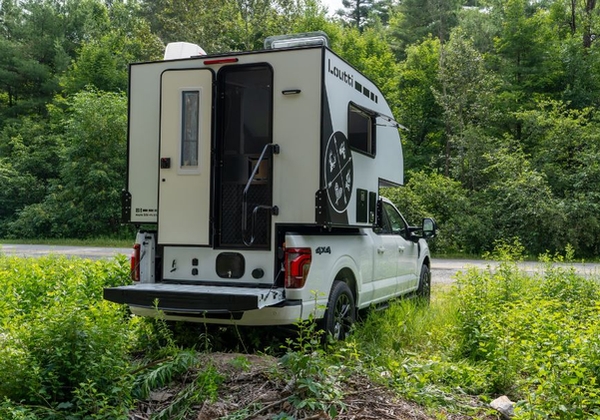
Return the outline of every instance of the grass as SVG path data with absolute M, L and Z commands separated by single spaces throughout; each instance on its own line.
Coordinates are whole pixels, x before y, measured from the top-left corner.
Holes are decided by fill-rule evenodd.
M 503 262 L 494 271 L 470 269 L 460 273 L 454 286 L 435 287 L 429 307 L 412 300 L 395 301 L 386 311 L 372 312 L 356 329 L 348 341 L 322 348 L 313 324 L 301 325 L 297 341 L 288 341 L 282 361 L 287 382 L 294 383 L 297 391 L 287 401 L 296 410 L 317 409 L 334 415 L 343 410 L 344 379 L 354 373 L 369 374 L 374 381 L 430 409 L 442 420 L 456 413 L 477 418 L 488 414 L 487 402 L 503 393 L 517 402 L 515 419 L 600 419 L 600 287 L 596 279 L 580 278 L 572 267 L 553 264 L 570 260 L 570 256 L 542 256 L 543 271 L 532 276 L 521 271 L 514 261 L 519 259 L 519 246 L 501 247 L 494 257 Z M 138 399 L 182 375 L 188 379 L 173 407 L 165 407 L 164 418 L 184 418 L 194 406 L 214 399 L 223 379 L 209 366 L 200 366 L 196 360 L 197 345 L 182 346 L 162 320 L 132 317 L 124 307 L 103 301 L 100 293 L 105 286 L 128 283 L 126 258 L 96 262 L 52 256 L 32 259 L 0 256 L 0 361 L 0 419 L 51 419 L 124 418 Z M 214 344 L 219 342 L 218 332 L 208 340 Z M 189 368 L 196 373 L 192 381 L 188 375 Z M 250 340 L 259 341 L 258 331 Z

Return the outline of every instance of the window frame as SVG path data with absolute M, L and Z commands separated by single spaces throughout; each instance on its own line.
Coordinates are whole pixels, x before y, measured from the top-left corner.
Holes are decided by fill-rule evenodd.
M 376 156 L 376 120 L 377 114 L 374 112 L 351 101 L 348 103 L 347 124 L 347 131 L 348 143 L 351 149 L 357 152 L 373 158 Z M 364 148 L 352 141 L 354 137 L 351 132 L 353 124 L 351 123 L 352 117 L 356 118 L 357 115 L 363 117 L 367 121 L 366 147 Z M 362 136 L 362 132 L 355 134 Z M 361 139 L 361 144 L 363 140 Z
M 201 170 L 200 141 L 202 121 L 201 119 L 202 97 L 202 87 L 187 87 L 180 89 L 180 106 L 179 111 L 180 129 L 179 140 L 178 173 L 183 175 L 187 174 L 191 175 L 200 174 Z M 184 159 L 186 151 L 186 144 L 195 142 L 196 165 L 185 165 Z M 192 131 L 196 134 L 195 140 L 190 141 L 187 136 L 188 131 L 186 126 L 188 122 L 188 118 L 192 115 L 196 117 L 194 122 L 196 127 L 192 127 Z M 196 109 L 191 109 L 191 113 L 187 111 L 187 105 L 186 96 L 194 93 L 197 100 L 195 101 Z

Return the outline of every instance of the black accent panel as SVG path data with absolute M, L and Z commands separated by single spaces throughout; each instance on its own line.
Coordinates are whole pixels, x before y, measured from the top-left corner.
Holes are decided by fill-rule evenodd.
M 224 278 L 233 279 L 237 279 L 241 278 L 244 274 L 245 270 L 245 260 L 243 255 L 239 253 L 233 252 L 223 252 L 218 255 L 216 259 L 216 272 L 219 277 Z
M 132 196 L 130 192 L 124 189 L 121 193 L 121 212 L 122 210 L 121 218 L 123 223 L 128 223 L 131 219 L 131 208 Z
M 270 235 L 271 213 L 261 209 L 273 207 L 272 192 L 273 172 L 271 155 L 263 159 L 258 167 L 259 155 L 266 145 L 272 144 L 273 84 L 273 70 L 267 63 L 247 65 L 225 66 L 218 73 L 217 127 L 216 140 L 214 144 L 216 161 L 214 214 L 216 221 L 216 247 L 238 248 L 243 247 L 266 249 L 270 247 Z M 243 237 L 243 224 L 251 227 L 252 242 L 248 243 L 248 238 Z M 247 215 L 242 215 L 244 207 L 247 211 Z M 247 185 L 250 187 L 244 192 Z
M 318 190 L 315 195 L 315 220 L 318 225 L 322 226 L 326 226 L 328 223 L 328 217 L 327 198 L 325 190 Z
M 148 308 L 155 308 L 155 301 L 158 301 L 158 309 L 167 312 L 188 312 L 195 313 L 244 311 L 258 309 L 258 298 L 254 295 L 249 295 L 219 294 L 198 292 L 182 291 L 137 290 L 134 288 L 104 288 L 104 299 L 117 303 Z
M 361 189 L 357 189 L 357 195 L 356 206 L 357 204 L 356 213 L 356 223 L 367 223 L 368 219 L 368 194 L 367 190 Z
M 242 202 L 244 185 L 240 184 L 236 184 L 224 183 L 221 190 L 222 194 L 222 208 L 226 210 L 228 217 L 222 217 L 219 226 L 221 236 L 220 241 L 220 246 L 239 246 L 243 244 L 241 219 L 242 215 Z M 255 238 L 254 245 L 264 247 L 268 246 L 270 214 L 264 211 L 257 211 L 254 229 Z M 270 203 L 271 189 L 269 184 L 261 185 L 252 185 L 248 193 L 248 208 L 253 209 L 257 206 L 266 203 Z M 247 222 L 249 227 L 252 225 L 252 212 L 249 212 Z
M 369 223 L 375 225 L 376 221 L 377 207 L 377 193 L 375 192 L 369 192 Z

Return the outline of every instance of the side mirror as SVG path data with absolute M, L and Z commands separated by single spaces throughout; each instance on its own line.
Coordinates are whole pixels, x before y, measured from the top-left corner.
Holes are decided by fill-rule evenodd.
M 437 225 L 434 219 L 432 218 L 424 218 L 422 222 L 422 226 L 423 238 L 426 239 L 434 238 L 437 234 Z

